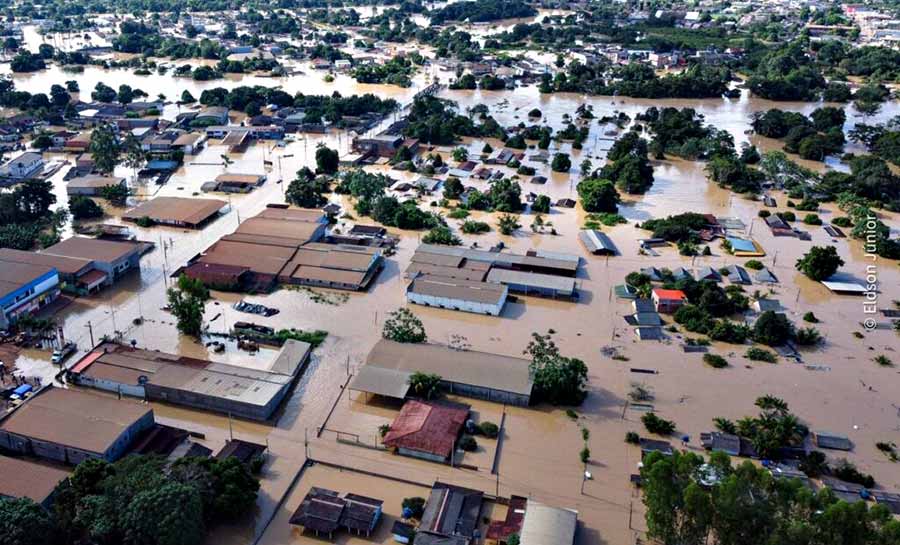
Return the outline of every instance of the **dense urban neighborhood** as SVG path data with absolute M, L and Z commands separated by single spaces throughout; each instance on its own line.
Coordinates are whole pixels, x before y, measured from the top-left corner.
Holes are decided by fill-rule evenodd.
M 797 0 L 250 0 L 8 0 L 0 11 L 0 545 L 389 545 L 900 545 L 900 3 Z

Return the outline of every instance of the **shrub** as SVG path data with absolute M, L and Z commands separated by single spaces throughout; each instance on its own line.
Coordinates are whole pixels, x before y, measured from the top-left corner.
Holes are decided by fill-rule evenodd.
M 818 330 L 812 327 L 807 328 L 802 328 L 796 332 L 795 341 L 798 345 L 809 346 L 813 346 L 819 344 L 822 339 L 821 335 Z
M 763 209 L 758 212 L 758 217 L 762 218 L 766 218 L 770 216 L 771 216 L 771 212 L 768 210 Z
M 466 219 L 469 215 L 469 211 L 465 209 L 461 208 L 456 208 L 451 211 L 448 215 L 451 219 Z
M 455 236 L 449 228 L 444 226 L 437 226 L 428 231 L 422 239 L 423 242 L 427 244 L 436 244 L 456 246 L 461 244 L 462 240 Z
M 579 454 L 579 458 L 582 463 L 585 464 L 590 460 L 590 456 L 591 454 L 590 450 L 586 445 L 580 452 Z
M 468 452 L 472 452 L 476 451 L 478 447 L 477 442 L 473 436 L 469 435 L 463 435 L 458 442 L 458 447 L 462 450 Z
M 477 234 L 484 233 L 490 231 L 490 227 L 487 223 L 479 221 L 467 220 L 461 225 L 461 229 L 463 233 L 468 234 Z
M 818 319 L 813 312 L 810 311 L 805 313 L 802 318 L 805 321 L 811 323 L 818 323 L 819 321 Z
M 867 488 L 871 488 L 875 486 L 875 479 L 871 475 L 865 474 L 859 471 L 854 464 L 843 458 L 832 471 L 833 475 L 838 478 L 845 481 L 861 485 Z
M 728 366 L 727 360 L 721 356 L 707 353 L 708 354 L 704 354 L 703 359 L 704 363 L 714 368 L 724 368 Z
M 749 260 L 745 263 L 745 267 L 752 270 L 761 270 L 764 268 L 764 264 L 761 262 L 757 260 Z
M 808 225 L 822 225 L 822 221 L 820 217 L 816 214 L 808 214 L 804 217 L 803 222 Z
M 664 436 L 673 434 L 676 428 L 675 422 L 658 417 L 654 412 L 645 413 L 641 418 L 641 420 L 648 432 Z
M 497 438 L 499 434 L 499 427 L 492 422 L 483 422 L 478 425 L 478 431 L 483 435 L 488 438 L 493 439 Z
M 853 224 L 850 218 L 846 217 L 837 217 L 832 220 L 831 223 L 836 226 L 841 227 L 847 228 L 852 227 Z
M 753 339 L 757 342 L 771 346 L 777 346 L 781 345 L 794 335 L 794 326 L 786 316 L 772 311 L 765 311 L 759 317 L 755 323 L 753 329 Z
M 744 356 L 753 361 L 762 361 L 770 363 L 775 363 L 777 358 L 773 352 L 763 349 L 756 347 L 750 347 Z
M 626 443 L 633 444 L 639 444 L 640 440 L 639 434 L 633 431 L 630 431 L 626 433 L 625 439 Z
M 891 359 L 886 356 L 882 354 L 875 357 L 874 360 L 878 365 L 885 367 L 892 367 L 893 363 Z
M 796 215 L 791 211 L 786 211 L 784 212 L 778 212 L 776 215 L 781 219 L 786 222 L 791 222 L 796 221 Z
M 411 518 L 420 519 L 423 515 L 426 502 L 425 498 L 419 497 L 409 497 L 402 500 L 402 508 L 408 511 Z

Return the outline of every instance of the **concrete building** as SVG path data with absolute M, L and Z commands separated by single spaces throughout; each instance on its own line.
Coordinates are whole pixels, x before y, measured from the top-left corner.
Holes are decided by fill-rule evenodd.
M 452 393 L 469 397 L 520 406 L 529 406 L 534 383 L 529 368 L 530 362 L 524 359 L 470 350 L 455 350 L 448 347 L 426 343 L 413 344 L 399 343 L 383 339 L 375 345 L 367 356 L 366 363 L 351 382 L 349 389 L 399 399 L 405 398 L 409 389 L 409 376 L 415 372 L 433 373 L 442 377 L 442 387 Z
M 565 509 L 549 506 L 532 500 L 528 500 L 523 522 L 520 538 L 521 545 L 573 545 L 577 528 L 577 511 L 570 509 Z
M 682 305 L 686 303 L 687 298 L 684 292 L 680 290 L 655 288 L 652 291 L 652 299 L 657 312 L 671 314 L 678 310 Z
M 37 152 L 24 152 L 0 166 L 0 185 L 11 185 L 25 180 L 40 172 L 44 164 L 42 154 Z
M 58 270 L 50 266 L 20 262 L 6 258 L 5 250 L 0 255 L 0 329 L 6 329 L 21 316 L 37 311 L 55 300 L 60 291 Z
M 418 140 L 414 139 L 405 139 L 401 136 L 391 135 L 378 135 L 367 138 L 356 137 L 352 143 L 352 149 L 356 152 L 365 155 L 378 157 L 391 158 L 403 147 L 407 147 L 413 155 L 418 151 Z
M 77 384 L 139 398 L 176 404 L 253 420 L 269 420 L 287 395 L 309 358 L 311 346 L 307 343 L 289 339 L 267 369 L 251 369 L 154 351 L 136 349 L 113 343 L 101 344 L 71 368 L 67 375 Z
M 21 498 L 27 498 L 47 509 L 51 507 L 57 485 L 69 477 L 69 472 L 64 469 L 23 459 L 4 456 L 0 456 L 0 498 L 16 499 Z
M 70 179 L 66 185 L 66 191 L 69 196 L 74 196 L 78 195 L 85 196 L 97 196 L 102 195 L 104 189 L 108 187 L 126 187 L 126 182 L 124 178 L 119 177 L 92 175 L 86 175 Z
M 44 389 L 0 420 L 0 447 L 8 451 L 73 465 L 90 458 L 114 461 L 123 456 L 137 436 L 154 425 L 153 410 L 138 403 L 71 389 L 55 388 L 51 386 Z
M 415 277 L 407 288 L 406 297 L 408 302 L 420 305 L 495 316 L 499 316 L 502 311 L 508 296 L 509 289 L 505 285 L 499 284 L 442 277 L 425 274 Z
M 43 250 L 39 255 L 54 258 L 56 263 L 65 271 L 68 267 L 68 263 L 76 263 L 80 260 L 88 261 L 89 265 L 87 272 L 81 273 L 74 278 L 77 290 L 82 290 L 88 293 L 95 291 L 103 286 L 110 286 L 130 271 L 139 269 L 141 254 L 144 246 L 137 243 L 97 239 L 85 237 L 74 236 Z
M 225 236 L 191 261 L 183 271 L 187 275 L 214 286 L 223 286 L 242 291 L 269 291 L 278 283 L 327 287 L 336 289 L 363 290 L 371 284 L 383 267 L 383 254 L 381 249 L 373 246 L 319 243 L 326 233 L 327 216 L 320 210 L 269 207 L 258 215 L 243 222 L 233 234 Z
M 510 292 L 526 295 L 535 295 L 543 297 L 571 299 L 577 297 L 575 278 L 497 268 L 492 268 L 487 275 L 487 282 L 500 284 L 506 286 Z
M 419 261 L 427 259 L 436 259 L 430 256 L 441 256 L 447 266 L 457 266 L 464 262 L 480 262 L 487 263 L 494 267 L 530 272 L 575 277 L 580 263 L 580 258 L 575 255 L 557 253 L 538 250 L 529 250 L 525 255 L 472 249 L 458 246 L 451 246 L 422 244 L 417 248 L 412 261 Z
M 143 202 L 134 208 L 122 214 L 122 220 L 134 222 L 147 218 L 155 224 L 192 228 L 199 228 L 218 216 L 221 210 L 228 205 L 225 201 L 214 199 L 200 199 L 176 197 L 157 197 L 151 200 Z

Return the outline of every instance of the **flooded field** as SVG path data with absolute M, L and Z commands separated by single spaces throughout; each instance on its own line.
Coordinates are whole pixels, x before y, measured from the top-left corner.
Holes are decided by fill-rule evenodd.
M 820 227 L 806 226 L 812 241 L 774 236 L 756 216 L 762 205 L 707 182 L 702 163 L 682 160 L 654 161 L 655 185 L 644 196 L 626 196 L 620 210 L 629 223 L 605 229 L 621 253 L 611 258 L 588 256 L 575 237 L 586 219 L 580 209 L 555 208 L 546 218 L 558 234 L 531 232 L 532 215 L 521 216 L 522 229 L 507 237 L 496 232 L 496 214 L 473 213 L 472 218 L 489 222 L 494 230 L 482 235 L 460 235 L 465 243 L 487 247 L 502 242 L 517 254 L 535 248 L 581 255 L 577 303 L 521 297 L 497 318 L 431 308 L 411 307 L 424 322 L 430 342 L 449 343 L 452 335 L 462 335 L 474 349 L 520 357 L 532 333 L 553 330 L 564 355 L 583 359 L 589 368 L 590 394 L 574 420 L 558 407 L 516 408 L 466 400 L 484 418 L 498 423 L 506 412 L 501 447 L 486 442 L 485 451 L 466 456 L 479 470 L 458 469 L 337 442 L 334 434 L 316 432 L 323 425 L 373 439 L 379 425 L 391 421 L 398 408 L 367 403 L 342 389 L 380 336 L 386 314 L 406 304 L 403 273 L 423 233 L 391 231 L 401 243 L 370 290 L 364 293 L 285 289 L 245 298 L 281 310 L 267 318 L 239 313 L 230 306 L 244 296 L 216 292 L 205 313 L 211 332 L 226 332 L 238 320 L 249 320 L 275 328 L 323 329 L 330 333 L 271 427 L 154 403 L 157 420 L 206 434 L 211 447 L 232 436 L 269 444 L 270 454 L 256 518 L 215 532 L 208 543 L 245 544 L 262 535 L 260 544 L 318 543 L 296 531 L 286 521 L 312 485 L 384 499 L 385 519 L 374 542 L 390 542 L 389 525 L 399 515 L 401 498 L 428 493 L 421 487 L 316 465 L 307 469 L 295 486 L 295 479 L 307 458 L 345 465 L 428 485 L 437 478 L 504 496 L 519 494 L 580 511 L 579 545 L 631 545 L 644 524 L 639 501 L 628 482 L 640 459 L 639 449 L 624 442 L 626 431 L 642 432 L 641 413 L 625 402 L 633 381 L 645 382 L 655 392 L 654 410 L 679 424 L 676 436 L 688 435 L 688 449 L 699 450 L 699 434 L 712 428 L 713 417 L 738 418 L 755 413 L 754 399 L 764 393 L 782 397 L 810 428 L 847 435 L 856 446 L 847 456 L 886 489 L 900 488 L 900 471 L 875 448 L 875 442 L 900 440 L 900 382 L 897 368 L 876 366 L 871 357 L 883 353 L 899 361 L 897 334 L 880 329 L 856 338 L 864 316 L 862 298 L 838 296 L 799 274 L 793 264 L 813 245 L 834 244 L 847 264 L 842 270 L 862 280 L 868 265 L 857 240 L 831 239 Z M 628 273 L 643 267 L 718 267 L 741 262 L 713 244 L 711 257 L 681 257 L 674 248 L 661 250 L 659 258 L 638 255 L 638 239 L 647 236 L 635 223 L 689 210 L 739 219 L 767 254 L 761 261 L 781 279 L 776 286 L 749 286 L 778 299 L 796 324 L 807 310 L 817 314 L 826 343 L 802 354 L 805 365 L 782 359 L 776 364 L 750 362 L 743 357 L 744 347 L 716 343 L 711 350 L 728 358 L 730 367 L 718 370 L 704 366 L 699 355 L 682 352 L 679 333 L 662 342 L 638 341 L 623 319 L 632 310 L 611 291 Z M 344 153 L 349 150 L 351 134 L 335 131 L 321 135 L 299 135 L 282 147 L 262 141 L 235 155 L 213 140 L 161 186 L 136 181 L 129 168 L 118 169 L 135 191 L 130 204 L 156 196 L 200 196 L 200 186 L 224 171 L 267 174 L 268 182 L 246 195 L 203 195 L 228 201 L 227 212 L 201 230 L 129 226 L 139 239 L 157 244 L 141 261 L 141 271 L 99 294 L 62 304 L 54 316 L 68 337 L 84 349 L 104 336 L 115 336 L 143 347 L 253 367 L 269 361 L 271 350 L 250 356 L 229 343 L 223 355 L 177 333 L 173 317 L 163 309 L 172 272 L 270 203 L 282 203 L 285 185 L 303 165 L 313 167 L 315 146 L 321 142 Z M 736 100 L 642 100 L 574 95 L 540 95 L 534 86 L 508 92 L 444 91 L 441 96 L 456 101 L 462 110 L 483 103 L 503 126 L 526 122 L 528 109 L 540 108 L 545 122 L 558 130 L 583 102 L 592 105 L 596 118 L 622 111 L 632 117 L 651 106 L 694 107 L 715 127 L 729 131 L 738 145 L 748 141 L 767 151 L 781 144 L 746 133 L 752 113 L 775 107 L 809 114 L 819 104 L 766 102 L 744 96 Z M 87 67 L 82 74 L 67 73 L 55 66 L 38 73 L 13 75 L 18 88 L 46 92 L 52 84 L 74 78 L 86 94 L 100 81 L 113 87 L 125 83 L 174 100 L 185 88 L 198 98 L 203 89 L 244 85 L 278 86 L 289 92 L 357 94 L 371 92 L 407 103 L 431 74 L 418 76 L 412 88 L 359 84 L 343 74 L 330 83 L 307 65 L 297 66 L 304 73 L 282 78 L 247 76 L 202 82 L 165 75 L 135 76 L 129 71 Z M 586 157 L 599 167 L 611 142 L 606 127 L 594 121 L 583 151 L 552 143 L 550 151 L 572 152 L 572 173 L 552 173 L 546 164 L 528 162 L 549 180 L 539 187 L 521 179 L 523 193 L 548 194 L 553 200 L 576 197 L 577 165 Z M 895 262 L 877 261 L 880 308 L 900 298 L 900 273 Z M 15 362 L 22 373 L 51 378 L 58 370 L 49 364 L 49 352 L 27 350 Z M 592 481 L 583 482 L 581 426 L 590 431 Z M 866 123 L 883 122 L 900 113 L 898 102 L 890 102 Z M 67 205 L 63 170 L 52 177 L 59 205 Z M 123 209 L 109 208 L 104 223 L 119 223 Z M 480 154 L 484 140 L 464 141 L 472 156 Z M 897 233 L 900 217 L 887 212 L 882 218 Z M 369 166 L 401 180 L 419 176 Z M 862 117 L 848 105 L 847 131 Z M 173 120 L 180 107 L 167 103 L 163 116 Z M 602 354 L 603 347 L 615 348 L 623 358 L 615 360 Z M 826 222 L 836 213 L 832 204 L 819 213 Z M 841 164 L 803 163 L 820 171 Z M 472 179 L 464 183 L 483 189 L 488 183 Z M 631 368 L 653 369 L 658 374 L 636 374 Z M 342 535 L 338 543 L 363 543 Z M 496 455 L 498 475 L 489 471 Z M 330 198 L 352 209 L 339 195 Z M 450 73 L 434 72 L 445 82 Z M 434 197 L 419 201 L 427 208 Z

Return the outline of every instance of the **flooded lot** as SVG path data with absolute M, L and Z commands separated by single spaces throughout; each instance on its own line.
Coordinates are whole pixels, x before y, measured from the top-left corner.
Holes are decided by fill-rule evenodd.
M 580 209 L 556 208 L 547 216 L 558 234 L 532 233 L 529 214 L 521 217 L 522 228 L 509 237 L 497 234 L 495 214 L 473 213 L 472 218 L 489 222 L 494 230 L 484 235 L 460 235 L 465 243 L 488 247 L 501 241 L 517 254 L 535 248 L 581 255 L 577 303 L 521 297 L 496 318 L 423 307 L 411 307 L 424 322 L 430 342 L 449 343 L 452 335 L 462 335 L 474 349 L 520 357 L 532 333 L 554 329 L 562 354 L 583 359 L 589 368 L 590 394 L 574 420 L 558 407 L 517 408 L 467 400 L 481 417 L 498 423 L 505 412 L 502 443 L 470 457 L 478 471 L 453 468 L 336 442 L 334 434 L 316 435 L 322 424 L 370 437 L 396 414 L 397 407 L 369 405 L 342 391 L 349 373 L 355 373 L 380 335 L 386 314 L 406 304 L 403 274 L 423 233 L 391 231 L 401 242 L 374 285 L 365 293 L 286 289 L 245 298 L 281 310 L 273 317 L 240 314 L 230 306 L 245 296 L 215 292 L 205 312 L 211 332 L 225 332 L 239 319 L 276 328 L 321 329 L 329 332 L 274 425 L 268 426 L 154 403 L 157 420 L 206 434 L 211 447 L 233 436 L 268 444 L 270 453 L 255 521 L 227 527 L 210 537 L 209 543 L 247 543 L 259 535 L 265 545 L 319 542 L 289 526 L 287 520 L 312 485 L 385 499 L 385 519 L 373 542 L 390 542 L 389 523 L 399 515 L 401 498 L 428 493 L 421 487 L 316 465 L 306 470 L 295 486 L 298 473 L 308 457 L 424 484 L 440 479 L 502 495 L 518 494 L 580 511 L 579 545 L 631 544 L 644 523 L 639 501 L 628 482 L 640 459 L 639 449 L 624 442 L 626 431 L 642 431 L 639 412 L 625 402 L 632 381 L 644 382 L 655 391 L 654 410 L 679 424 L 676 437 L 690 436 L 687 448 L 699 450 L 699 434 L 712 428 L 713 417 L 739 418 L 754 413 L 753 400 L 764 393 L 782 397 L 810 428 L 848 435 L 856 447 L 846 456 L 887 489 L 900 488 L 900 471 L 874 447 L 877 441 L 898 441 L 900 387 L 897 368 L 876 366 L 871 357 L 883 353 L 899 361 L 897 334 L 881 329 L 855 338 L 864 317 L 861 298 L 835 295 L 796 272 L 793 263 L 813 245 L 835 244 L 846 263 L 843 271 L 863 279 L 868 265 L 857 240 L 831 239 L 820 227 L 806 226 L 812 241 L 774 236 L 756 216 L 762 205 L 708 183 L 701 162 L 671 160 L 654 162 L 655 183 L 647 195 L 626 197 L 619 211 L 630 222 L 605 230 L 622 254 L 611 258 L 588 256 L 575 237 L 586 219 Z M 688 210 L 741 219 L 767 254 L 761 261 L 781 279 L 774 287 L 755 285 L 746 289 L 772 293 L 796 324 L 807 310 L 816 313 L 825 344 L 802 354 L 805 365 L 782 359 L 775 365 L 743 359 L 744 347 L 716 343 L 711 350 L 728 358 L 731 367 L 719 370 L 704 366 L 700 354 L 683 353 L 678 333 L 663 342 L 637 340 L 622 318 L 632 310 L 611 291 L 628 273 L 643 267 L 718 267 L 741 262 L 713 244 L 711 257 L 681 257 L 674 248 L 661 250 L 659 257 L 639 256 L 637 239 L 647 236 L 635 223 Z M 321 142 L 343 153 L 350 149 L 350 134 L 335 131 L 320 135 L 299 135 L 283 147 L 262 141 L 235 155 L 213 140 L 199 155 L 187 158 L 165 186 L 135 182 L 132 203 L 156 196 L 211 196 L 229 201 L 227 212 L 201 230 L 129 226 L 139 239 L 157 244 L 142 260 L 140 269 L 109 290 L 65 304 L 54 315 L 67 336 L 83 349 L 106 335 L 147 348 L 252 367 L 269 360 L 269 350 L 252 356 L 229 344 L 221 355 L 177 332 L 174 318 L 164 310 L 171 272 L 271 203 L 283 202 L 284 186 L 303 165 L 313 167 L 315 146 Z M 532 107 L 541 108 L 545 122 L 558 130 L 581 103 L 591 104 L 596 118 L 622 111 L 632 117 L 651 106 L 693 107 L 705 115 L 706 121 L 731 133 L 738 145 L 748 141 L 767 151 L 781 144 L 746 133 L 752 113 L 774 107 L 809 113 L 819 104 L 766 102 L 744 96 L 738 100 L 654 101 L 572 95 L 541 95 L 530 86 L 512 92 L 444 91 L 441 96 L 457 101 L 462 109 L 485 103 L 501 125 L 518 124 Z M 371 92 L 407 103 L 427 78 L 421 74 L 412 88 L 360 84 L 341 74 L 330 84 L 308 66 L 298 67 L 305 73 L 282 78 L 246 76 L 206 82 L 155 75 L 138 77 L 127 71 L 88 67 L 79 75 L 52 68 L 38 73 L 13 75 L 17 86 L 33 91 L 48 90 L 51 84 L 74 78 L 85 94 L 100 80 L 114 88 L 123 82 L 172 99 L 186 89 L 198 97 L 203 89 L 244 85 L 279 86 L 288 92 L 357 94 Z M 572 153 L 572 173 L 551 173 L 546 165 L 529 162 L 550 180 L 539 187 L 521 180 L 523 191 L 576 199 L 577 165 L 588 156 L 599 167 L 611 142 L 595 120 L 583 151 L 562 143 L 560 150 Z M 225 171 L 267 174 L 269 181 L 249 194 L 228 196 L 200 194 L 200 185 Z M 878 261 L 879 306 L 886 308 L 900 296 L 897 262 Z M 27 350 L 15 362 L 22 373 L 50 378 L 56 373 L 46 352 Z M 590 432 L 590 481 L 583 482 L 581 425 Z M 898 102 L 890 102 L 867 123 L 883 122 L 900 113 Z M 67 204 L 62 170 L 52 178 L 60 206 Z M 626 359 L 614 360 L 601 354 L 602 347 L 614 347 Z M 118 223 L 122 209 L 111 208 L 103 223 Z M 478 155 L 485 141 L 466 140 L 471 155 Z M 883 214 L 884 221 L 898 232 L 898 214 Z M 418 176 L 368 166 L 403 180 Z M 862 118 L 848 106 L 847 130 Z M 819 213 L 826 222 L 836 214 L 830 203 Z M 170 103 L 163 115 L 172 119 L 181 110 Z M 635 374 L 630 368 L 654 369 L 658 374 Z M 352 544 L 364 541 L 342 535 L 337 542 Z M 483 189 L 488 183 L 472 179 L 464 183 Z M 802 163 L 820 171 L 830 167 L 820 163 Z M 115 172 L 132 180 L 130 168 Z M 498 475 L 489 471 L 496 455 Z M 352 209 L 340 196 L 331 199 Z

